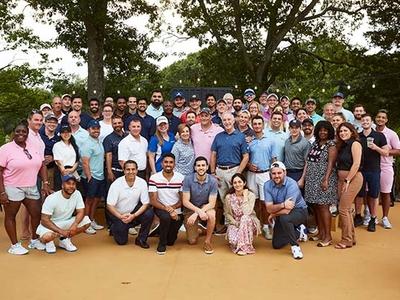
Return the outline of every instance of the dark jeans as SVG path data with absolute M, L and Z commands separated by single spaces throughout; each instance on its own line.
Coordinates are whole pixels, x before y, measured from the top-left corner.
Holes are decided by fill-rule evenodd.
M 276 217 L 274 229 L 273 234 L 272 245 L 274 249 L 279 249 L 289 244 L 292 246 L 298 245 L 297 240 L 299 237 L 299 233 L 296 229 L 296 227 L 302 224 L 306 224 L 307 220 L 307 208 L 295 208 L 287 215 L 283 215 Z
M 109 216 L 111 223 L 110 231 L 114 238 L 114 239 L 118 245 L 123 245 L 127 244 L 128 240 L 128 233 L 129 229 L 136 226 L 140 224 L 141 226 L 139 233 L 137 238 L 141 241 L 147 241 L 147 239 L 151 226 L 154 217 L 154 213 L 152 208 L 148 208 L 148 209 L 144 211 L 141 215 L 136 218 L 130 223 L 126 224 L 110 213 Z M 133 213 L 137 211 L 142 205 L 140 202 L 139 203 L 132 212 Z
M 287 169 L 287 176 L 293 179 L 297 182 L 301 177 L 303 173 L 303 169 Z
M 162 246 L 172 246 L 175 242 L 176 241 L 179 229 L 182 225 L 183 221 L 183 215 L 181 214 L 178 215 L 178 220 L 174 220 L 171 218 L 169 213 L 165 211 L 160 209 L 154 208 L 154 210 L 155 214 L 159 217 L 160 221 L 159 230 L 160 230 L 160 234 L 159 245 Z

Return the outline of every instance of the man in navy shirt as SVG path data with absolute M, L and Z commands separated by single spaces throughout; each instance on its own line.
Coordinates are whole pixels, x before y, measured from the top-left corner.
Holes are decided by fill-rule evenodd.
M 175 136 L 178 131 L 178 127 L 181 122 L 180 118 L 176 117 L 173 113 L 173 105 L 172 101 L 168 100 L 167 100 L 163 102 L 163 109 L 164 111 L 162 115 L 166 117 L 168 119 L 169 125 L 169 131 L 173 133 Z
M 141 124 L 141 131 L 140 135 L 144 137 L 148 142 L 155 133 L 156 127 L 155 119 L 151 116 L 146 113 L 147 106 L 147 102 L 146 98 L 139 98 L 137 102 L 137 110 L 136 114 L 130 115 L 124 122 L 124 126 L 125 132 L 129 131 L 129 125 L 131 121 L 135 119 L 140 120 Z
M 297 241 L 300 236 L 296 228 L 300 226 L 304 227 L 307 220 L 307 206 L 301 194 L 301 192 L 296 181 L 291 178 L 286 176 L 286 166 L 281 162 L 273 162 L 270 168 L 271 179 L 264 184 L 264 195 L 266 208 L 269 214 L 270 212 L 269 221 L 271 223 L 275 222 L 272 243 L 273 249 L 279 249 L 285 246 L 289 243 L 291 246 L 292 254 L 295 259 L 303 259 L 303 254 Z

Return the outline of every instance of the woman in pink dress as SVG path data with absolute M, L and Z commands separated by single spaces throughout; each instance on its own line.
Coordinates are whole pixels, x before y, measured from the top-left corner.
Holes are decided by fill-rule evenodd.
M 228 226 L 226 237 L 233 252 L 239 255 L 255 254 L 255 249 L 253 245 L 253 236 L 260 234 L 260 223 L 254 211 L 255 200 L 255 196 L 252 192 L 248 190 L 246 179 L 242 174 L 238 173 L 233 175 L 231 180 L 232 186 L 225 198 L 224 211 Z

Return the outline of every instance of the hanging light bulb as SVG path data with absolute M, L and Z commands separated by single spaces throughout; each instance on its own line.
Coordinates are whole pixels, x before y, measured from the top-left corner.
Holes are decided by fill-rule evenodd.
M 72 94 L 75 94 L 75 91 L 73 91 Z
M 301 92 L 303 90 L 300 88 L 298 88 L 298 91 Z
M 96 94 L 97 93 L 96 90 L 93 90 L 93 93 Z
M 375 89 L 376 87 L 376 85 L 374 84 L 372 84 L 372 88 Z
M 137 90 L 140 91 L 141 89 L 139 86 Z
M 234 89 L 238 89 L 238 85 L 236 83 L 234 87 L 236 88 Z
M 200 82 L 200 78 L 197 78 L 197 82 Z
M 215 79 L 213 83 L 214 83 L 215 86 L 217 83 L 217 81 Z
M 347 85 L 347 89 L 350 90 L 351 88 L 351 86 L 349 85 Z
M 279 87 L 277 90 L 276 88 L 276 92 L 279 93 L 280 91 Z
M 256 86 L 255 85 L 254 90 L 257 90 L 259 88 Z
M 164 88 L 163 87 L 163 85 L 160 85 L 160 89 Z
M 182 84 L 182 79 L 181 80 L 180 78 L 179 83 Z
M 117 94 L 120 94 L 120 90 L 117 90 Z
M 324 89 L 323 87 L 322 92 L 325 93 L 325 88 Z

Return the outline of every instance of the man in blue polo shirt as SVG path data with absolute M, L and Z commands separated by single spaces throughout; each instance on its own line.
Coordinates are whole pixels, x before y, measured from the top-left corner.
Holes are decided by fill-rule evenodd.
M 124 124 L 125 133 L 129 131 L 129 126 L 132 120 L 140 120 L 141 124 L 141 131 L 140 135 L 144 137 L 148 142 L 155 133 L 156 129 L 156 123 L 154 118 L 146 113 L 147 105 L 147 99 L 145 98 L 139 98 L 137 102 L 137 111 L 135 114 L 131 115 L 125 119 Z
M 265 203 L 268 213 L 270 213 L 269 219 L 270 223 L 275 222 L 272 243 L 273 249 L 279 249 L 289 244 L 291 245 L 292 254 L 295 259 L 303 259 L 303 254 L 297 241 L 300 236 L 296 228 L 302 226 L 303 228 L 307 220 L 307 206 L 301 194 L 300 190 L 296 181 L 291 178 L 286 176 L 286 166 L 281 162 L 273 162 L 270 168 L 271 179 L 264 184 Z
M 104 228 L 103 226 L 97 224 L 94 218 L 97 206 L 105 193 L 104 170 L 104 149 L 98 138 L 100 133 L 100 123 L 96 120 L 91 120 L 88 124 L 89 137 L 80 149 L 83 171 L 82 176 L 83 186 L 85 191 L 86 197 L 85 213 L 91 220 L 91 225 L 85 232 L 89 234 L 95 234 L 96 230 L 100 230 Z
M 226 112 L 222 116 L 223 125 L 226 130 L 217 134 L 212 144 L 211 149 L 212 150 L 211 155 L 210 168 L 211 174 L 215 175 L 219 181 L 219 186 L 218 190 L 221 201 L 224 203 L 226 194 L 231 186 L 231 178 L 236 173 L 242 173 L 247 165 L 249 159 L 248 146 L 245 139 L 245 135 L 234 128 L 234 117 L 230 112 Z M 224 234 L 226 228 L 225 226 L 216 233 Z M 217 220 L 220 219 L 218 214 Z
M 196 158 L 194 165 L 195 173 L 186 176 L 183 183 L 183 198 L 182 198 L 184 209 L 184 224 L 186 231 L 188 242 L 191 246 L 197 243 L 199 234 L 198 229 L 198 222 L 201 220 L 207 222 L 206 232 L 206 236 L 204 244 L 204 250 L 206 254 L 212 254 L 213 252 L 211 241 L 212 235 L 215 225 L 215 207 L 218 190 L 218 183 L 216 179 L 207 173 L 208 167 L 208 163 L 206 157 L 200 156 Z

